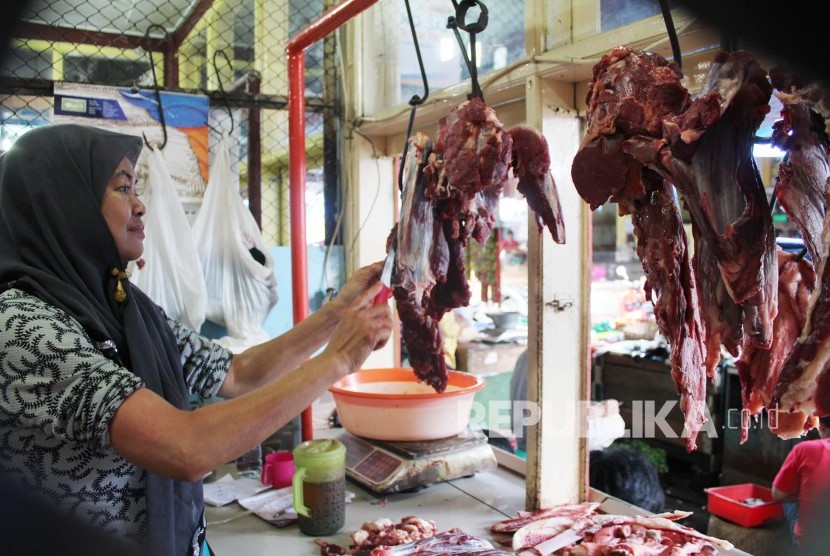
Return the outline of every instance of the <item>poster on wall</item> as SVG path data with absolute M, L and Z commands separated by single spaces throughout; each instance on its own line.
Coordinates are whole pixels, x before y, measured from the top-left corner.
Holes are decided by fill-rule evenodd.
M 182 93 L 160 92 L 160 105 L 155 91 L 147 89 L 66 83 L 55 83 L 54 94 L 53 124 L 70 123 L 92 126 L 146 138 L 152 146 L 158 147 L 163 143 L 165 127 L 168 140 L 162 151 L 180 197 L 184 200 L 201 200 L 208 180 L 209 144 L 209 97 Z M 146 181 L 148 149 L 144 148 L 136 169 L 140 182 Z M 162 127 L 162 112 L 164 123 Z

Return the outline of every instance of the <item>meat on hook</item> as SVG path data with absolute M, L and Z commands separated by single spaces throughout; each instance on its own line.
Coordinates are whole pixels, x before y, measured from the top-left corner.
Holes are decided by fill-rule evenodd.
M 444 391 L 448 378 L 439 323 L 444 314 L 454 308 L 467 305 L 471 296 L 466 277 L 465 252 L 470 237 L 484 244 L 495 224 L 497 204 L 511 168 L 519 181 L 519 190 L 536 213 L 539 224 L 548 227 L 556 243 L 564 243 L 564 225 L 557 191 L 550 172 L 550 157 L 544 136 L 526 125 L 506 132 L 493 109 L 476 96 L 456 108 L 442 121 L 434 149 L 426 135 L 418 134 L 409 139 L 409 155 L 405 161 L 401 216 L 397 229 L 390 236 L 390 247 L 395 243 L 396 261 L 392 279 L 392 287 L 402 325 L 402 336 L 410 357 L 410 363 L 419 379 L 429 384 L 439 392 Z

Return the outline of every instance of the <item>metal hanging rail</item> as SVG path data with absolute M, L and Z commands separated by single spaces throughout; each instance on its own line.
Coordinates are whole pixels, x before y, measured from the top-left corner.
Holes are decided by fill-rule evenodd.
M 405 4 L 414 45 L 424 87 L 424 92 L 423 96 L 414 94 L 409 101 L 411 107 L 409 119 L 399 166 L 398 179 L 399 192 L 403 192 L 403 173 L 408 151 L 409 141 L 412 133 L 416 111 L 418 106 L 422 105 L 427 99 L 429 95 L 428 79 L 425 71 L 411 10 L 409 0 L 405 0 Z
M 287 43 L 285 50 L 288 57 L 288 77 L 289 85 L 288 102 L 289 136 L 289 189 L 293 307 L 294 324 L 299 323 L 309 316 L 308 269 L 306 238 L 305 196 L 306 186 L 305 119 L 305 50 L 377 2 L 377 0 L 344 0 L 304 28 Z M 302 412 L 302 438 L 307 441 L 313 437 L 313 427 L 311 407 Z

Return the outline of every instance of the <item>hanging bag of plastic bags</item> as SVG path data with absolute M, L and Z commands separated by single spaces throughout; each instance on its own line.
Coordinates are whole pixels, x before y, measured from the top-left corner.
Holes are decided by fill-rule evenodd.
M 146 207 L 146 214 L 144 218 L 145 234 L 143 265 L 131 264 L 131 280 L 166 312 L 168 316 L 182 322 L 198 332 L 204 321 L 207 301 L 207 294 L 204 276 L 191 229 L 175 188 L 166 160 L 160 150 L 149 148 L 148 177 L 142 200 Z
M 193 230 L 207 286 L 207 319 L 226 327 L 230 336 L 241 341 L 224 343 L 229 347 L 243 347 L 269 338 L 261 326 L 277 301 L 276 280 L 273 273 L 274 262 L 263 242 L 261 234 L 256 222 L 234 185 L 226 135 L 219 144 L 202 204 L 194 223 Z

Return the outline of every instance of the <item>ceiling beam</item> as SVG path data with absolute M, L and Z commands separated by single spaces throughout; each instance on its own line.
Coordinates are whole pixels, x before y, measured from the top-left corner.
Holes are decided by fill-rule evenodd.
M 36 23 L 21 22 L 15 31 L 15 38 L 42 40 L 52 42 L 62 42 L 128 49 L 142 48 L 146 51 L 153 50 L 160 50 L 159 46 L 161 41 L 157 38 L 146 38 L 142 36 L 138 36 L 53 26 Z
M 116 33 L 55 26 L 29 22 L 20 22 L 15 30 L 15 37 L 53 42 L 64 42 L 102 46 L 108 46 L 127 49 L 141 48 L 147 51 L 162 51 L 171 49 L 161 47 L 164 38 L 148 37 Z M 174 48 L 178 48 L 213 4 L 215 0 L 198 0 L 194 8 L 181 25 L 170 34 L 173 40 Z

